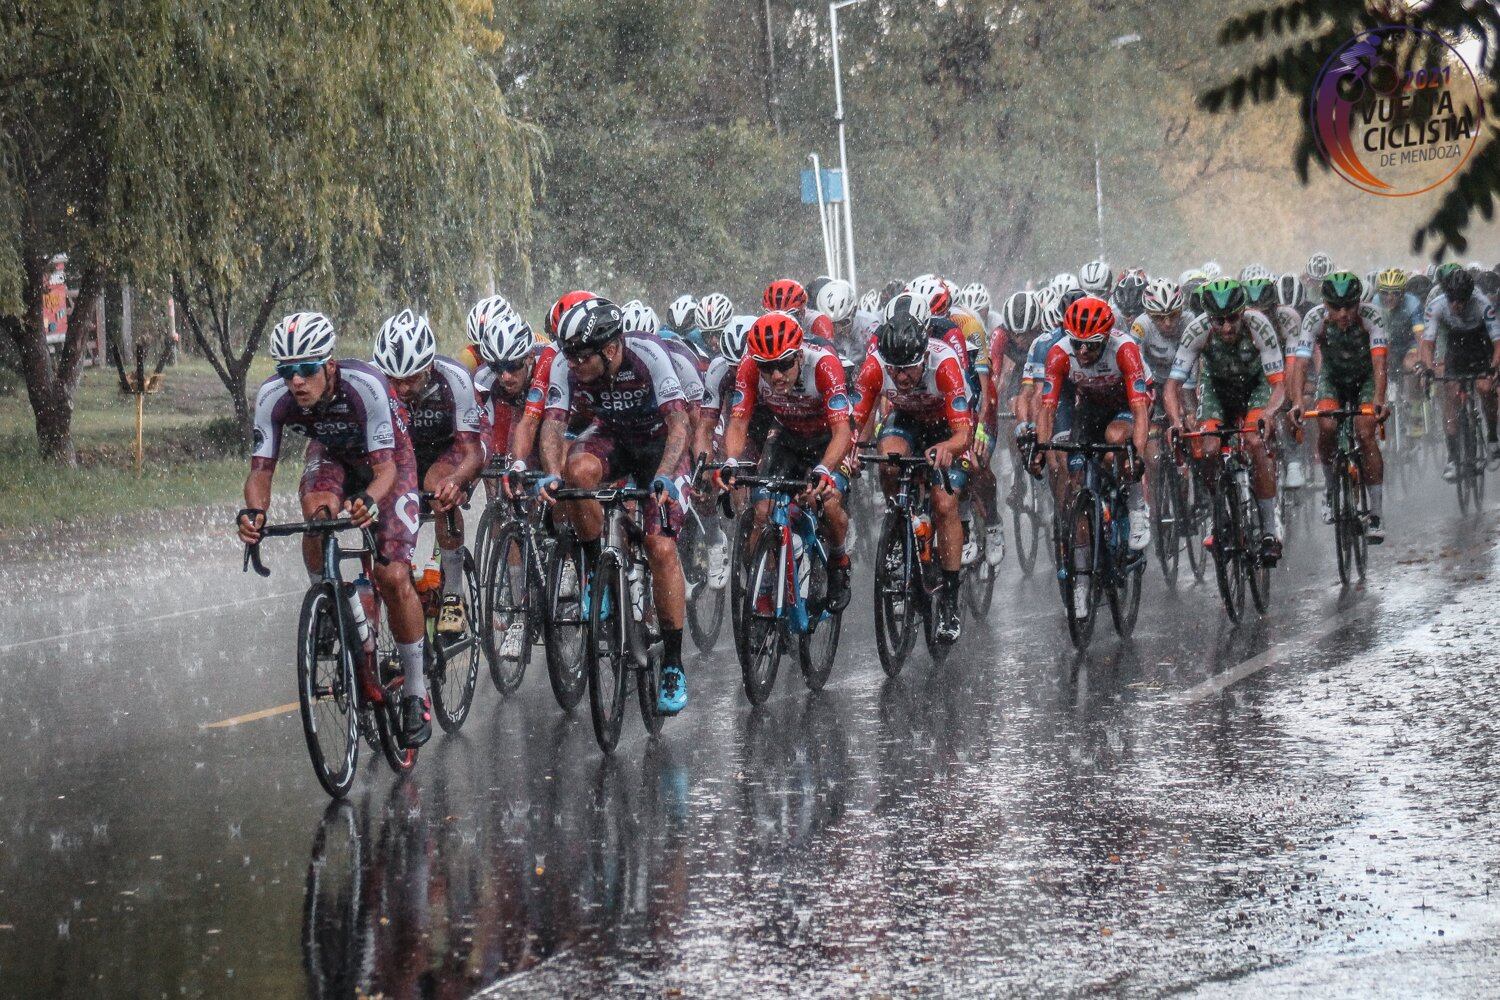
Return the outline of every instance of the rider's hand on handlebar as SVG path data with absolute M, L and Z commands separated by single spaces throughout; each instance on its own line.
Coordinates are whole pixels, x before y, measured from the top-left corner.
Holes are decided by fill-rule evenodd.
M 443 480 L 433 492 L 430 503 L 432 510 L 436 513 L 445 513 L 454 508 L 461 502 L 464 492 L 458 480 L 452 476 Z
M 375 520 L 379 515 L 379 506 L 368 493 L 361 493 L 345 501 L 342 509 L 349 514 L 352 522 L 355 527 L 363 528 Z
M 946 470 L 951 466 L 959 454 L 959 450 L 946 442 L 940 442 L 928 450 L 927 457 L 929 462 L 936 468 L 940 470 Z
M 812 495 L 821 502 L 838 493 L 838 485 L 833 472 L 823 465 L 819 464 L 812 470 L 813 484 L 811 491 Z
M 670 477 L 658 474 L 651 482 L 650 489 L 655 496 L 659 504 L 664 504 L 668 502 L 680 505 L 682 501 L 681 491 L 677 482 Z
M 1299 427 L 1304 423 L 1305 412 L 1302 406 L 1299 404 L 1293 406 L 1290 411 L 1290 416 L 1294 424 Z
M 556 503 L 556 492 L 562 485 L 560 477 L 548 474 L 537 482 L 535 487 L 538 495 L 548 505 Z
M 739 463 L 737 459 L 731 457 L 724 460 L 720 467 L 714 470 L 711 475 L 712 487 L 721 492 L 727 492 L 733 489 L 733 481 L 737 473 Z
M 502 493 L 506 499 L 515 499 L 523 492 L 522 477 L 527 468 L 524 462 L 516 460 L 511 462 L 507 469 L 507 474 L 500 479 Z
M 261 538 L 260 530 L 266 524 L 266 515 L 264 510 L 253 508 L 246 508 L 241 510 L 237 516 L 236 524 L 238 536 L 241 542 L 247 545 L 253 545 L 259 542 Z

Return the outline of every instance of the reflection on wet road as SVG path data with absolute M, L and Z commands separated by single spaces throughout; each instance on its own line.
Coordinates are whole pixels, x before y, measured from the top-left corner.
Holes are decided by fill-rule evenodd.
M 1496 975 L 1496 723 L 1494 518 L 1459 520 L 1447 490 L 1429 484 L 1394 499 L 1392 541 L 1374 557 L 1369 588 L 1340 594 L 1322 525 L 1294 528 L 1271 616 L 1230 629 L 1209 586 L 1168 593 L 1152 569 L 1135 642 L 1122 645 L 1103 623 L 1087 658 L 1071 655 L 1051 583 L 1005 571 L 992 615 L 939 670 L 919 652 L 894 681 L 879 671 L 866 616 L 853 618 L 829 689 L 809 695 L 792 669 L 763 709 L 749 710 L 725 655 L 690 664 L 694 703 L 651 744 L 632 719 L 617 757 L 601 759 L 583 713 L 561 716 L 540 673 L 507 702 L 484 689 L 462 736 L 435 739 L 406 783 L 368 762 L 348 803 L 329 805 L 309 771 L 295 713 L 204 727 L 287 704 L 293 692 L 289 652 L 297 583 L 292 555 L 280 552 L 269 582 L 239 575 L 237 552 L 200 533 L 38 567 L 0 567 L 12 604 L 0 610 L 0 732 L 13 752 L 0 784 L 0 995 L 467 996 L 479 991 L 542 995 L 921 994 L 1243 992 L 1477 992 Z

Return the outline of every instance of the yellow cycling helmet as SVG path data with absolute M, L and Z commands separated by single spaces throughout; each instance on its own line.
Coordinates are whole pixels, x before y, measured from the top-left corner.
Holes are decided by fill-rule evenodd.
M 1401 291 L 1405 288 L 1408 278 L 1407 272 L 1399 268 L 1390 268 L 1380 272 L 1376 278 L 1376 286 L 1378 291 L 1385 292 Z

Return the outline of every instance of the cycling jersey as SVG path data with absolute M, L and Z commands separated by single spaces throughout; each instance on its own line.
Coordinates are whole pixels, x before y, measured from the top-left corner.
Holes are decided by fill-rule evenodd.
M 723 407 L 723 402 L 732 394 L 734 383 L 738 373 L 738 368 L 721 355 L 710 361 L 703 379 L 703 394 L 701 408 L 706 417 L 717 418 Z
M 1338 328 L 1328 321 L 1326 305 L 1315 305 L 1304 318 L 1294 353 L 1300 359 L 1311 359 L 1316 346 L 1320 350 L 1322 361 L 1316 389 L 1316 398 L 1320 401 L 1371 403 L 1374 399 L 1375 388 L 1373 359 L 1387 354 L 1386 334 L 1377 309 L 1367 303 L 1360 305 L 1355 322 L 1347 329 Z
M 1037 336 L 1032 342 L 1028 351 L 1022 371 L 1022 384 L 1044 381 L 1047 358 L 1051 348 L 1067 337 L 1063 328 L 1056 328 Z
M 863 427 L 879 400 L 885 398 L 893 413 L 904 414 L 921 423 L 938 424 L 945 422 L 954 434 L 972 424 L 967 381 L 960 358 L 947 343 L 930 337 L 923 380 L 911 389 L 900 389 L 890 375 L 890 366 L 876 353 L 866 358 L 856 379 L 854 411 L 855 428 Z
M 1201 360 L 1201 416 L 1205 423 L 1218 423 L 1230 418 L 1245 419 L 1268 404 L 1273 387 L 1284 379 L 1284 362 L 1280 344 L 1271 321 L 1257 310 L 1246 310 L 1237 326 L 1238 336 L 1232 341 L 1227 341 L 1213 330 L 1207 318 L 1201 317 L 1190 324 L 1181 341 L 1171 368 L 1170 379 L 1185 383 Z
M 1164 326 L 1149 313 L 1141 313 L 1129 328 L 1130 334 L 1140 346 L 1143 358 L 1152 369 L 1163 371 L 1169 370 L 1177 354 L 1180 343 L 1190 323 L 1182 313 L 1170 328 Z
M 584 384 L 572 371 L 565 356 L 560 353 L 553 359 L 546 394 L 544 415 L 549 419 L 566 421 L 573 412 L 594 421 L 607 433 L 643 442 L 662 434 L 669 414 L 685 411 L 687 407 L 685 391 L 670 353 L 660 339 L 653 335 L 630 333 L 620 338 L 622 350 L 618 371 L 594 384 Z
M 1500 340 L 1500 320 L 1490 299 L 1476 289 L 1462 308 L 1455 308 L 1443 293 L 1431 299 L 1425 314 L 1425 325 L 1420 336 L 1426 342 L 1436 342 L 1451 355 L 1457 355 L 1467 360 L 1481 358 L 1487 366 L 1490 357 L 1493 343 Z
M 288 428 L 320 444 L 329 459 L 356 465 L 370 465 L 401 458 L 414 462 L 405 410 L 383 374 L 366 362 L 349 359 L 335 361 L 334 385 L 328 398 L 307 409 L 299 407 L 284 379 L 274 374 L 261 385 L 256 397 L 252 453 L 252 468 L 274 468 L 279 455 L 283 430 Z
M 1117 332 L 1111 334 L 1098 358 L 1088 365 L 1078 359 L 1072 338 L 1064 336 L 1048 351 L 1045 364 L 1045 380 L 1042 392 L 1042 404 L 1055 409 L 1061 402 L 1065 388 L 1070 386 L 1080 407 L 1090 407 L 1125 412 L 1133 402 L 1151 402 L 1151 372 L 1142 358 L 1139 346 L 1128 334 Z
M 759 410 L 764 412 L 788 434 L 798 437 L 826 437 L 842 422 L 848 422 L 851 406 L 842 364 L 833 352 L 817 345 L 804 343 L 801 349 L 801 362 L 797 380 L 782 391 L 776 391 L 762 375 L 754 359 L 747 357 L 740 362 L 731 399 L 732 416 L 736 419 L 750 419 Z
M 694 413 L 701 404 L 704 394 L 702 375 L 706 368 L 696 353 L 685 344 L 679 341 L 668 341 L 663 344 L 671 356 L 687 402 L 689 411 Z
M 1403 357 L 1412 347 L 1425 328 L 1425 315 L 1417 296 L 1403 292 L 1394 309 L 1386 309 L 1382 303 L 1379 307 L 1391 350 L 1398 358 Z M 1377 302 L 1381 302 L 1383 295 L 1377 292 Z
M 449 452 L 456 461 L 458 450 L 480 440 L 484 422 L 474 384 L 467 370 L 456 360 L 438 354 L 435 359 L 426 384 L 406 405 L 408 413 L 410 434 L 420 473 Z
M 988 341 L 987 332 L 983 322 L 977 315 L 967 310 L 955 307 L 950 314 L 950 319 L 957 327 L 965 342 L 966 352 L 976 373 L 982 375 L 988 374 L 990 370 L 990 359 L 985 349 Z
M 1278 305 L 1269 310 L 1260 310 L 1271 322 L 1277 335 L 1282 354 L 1287 357 L 1291 357 L 1298 338 L 1303 317 L 1295 308 Z
M 497 377 L 495 371 L 486 363 L 475 374 L 474 382 L 491 428 L 490 437 L 492 454 L 501 455 L 508 453 L 516 420 L 524 413 L 538 420 L 542 418 L 545 408 L 544 403 L 554 361 L 558 356 L 558 350 L 550 344 L 538 343 L 533 347 L 529 383 L 524 393 L 519 398 L 507 399 L 496 392 Z

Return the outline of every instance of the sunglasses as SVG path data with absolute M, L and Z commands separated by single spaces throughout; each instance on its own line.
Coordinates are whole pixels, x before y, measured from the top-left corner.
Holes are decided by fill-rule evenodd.
M 1236 312 L 1232 314 L 1221 316 L 1209 316 L 1209 323 L 1216 326 L 1223 327 L 1231 326 L 1239 322 L 1243 315 L 1243 312 Z
M 1151 317 L 1158 322 L 1165 322 L 1169 323 L 1174 322 L 1181 316 L 1181 309 L 1167 312 L 1154 313 L 1150 313 Z
M 590 348 L 579 351 L 569 351 L 565 350 L 562 352 L 567 362 L 571 365 L 580 365 L 592 358 L 598 356 L 602 356 L 602 351 L 596 348 Z
M 276 373 L 284 380 L 290 380 L 295 377 L 300 377 L 306 379 L 312 377 L 321 371 L 325 362 L 320 360 L 303 361 L 279 363 L 276 367 Z
M 497 374 L 508 375 L 512 375 L 517 374 L 525 370 L 528 362 L 523 360 L 512 360 L 514 361 L 490 362 L 489 365 L 490 369 Z
M 1105 343 L 1103 340 L 1097 341 L 1087 341 L 1074 338 L 1069 339 L 1075 351 L 1091 351 L 1097 349 L 1102 351 Z
M 774 361 L 756 359 L 756 364 L 760 370 L 778 373 L 788 372 L 797 364 L 798 356 L 795 352 Z

